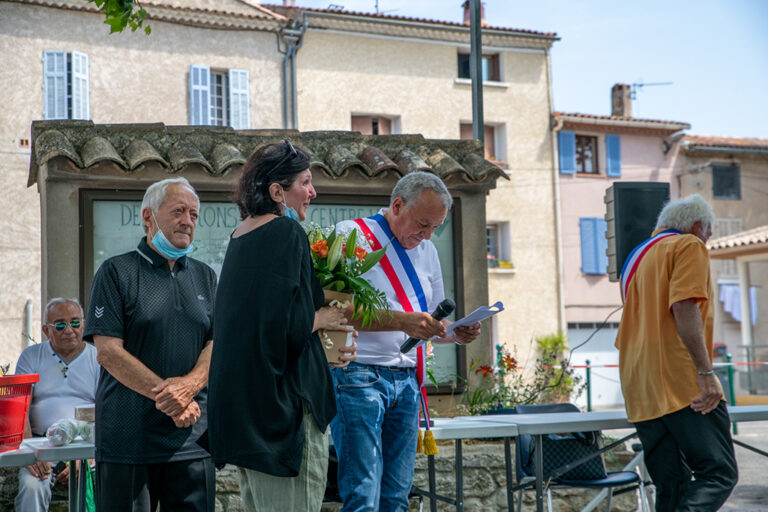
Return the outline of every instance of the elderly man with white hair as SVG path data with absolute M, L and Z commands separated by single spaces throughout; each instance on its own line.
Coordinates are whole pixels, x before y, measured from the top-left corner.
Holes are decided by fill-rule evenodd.
M 96 349 L 83 341 L 83 310 L 77 299 L 59 297 L 49 301 L 45 308 L 42 329 L 48 340 L 27 347 L 20 356 L 16 366 L 16 374 L 39 374 L 39 382 L 34 385 L 25 430 L 25 437 L 44 436 L 49 426 L 60 419 L 74 418 L 76 407 L 93 406 L 99 377 L 99 366 L 97 362 Z M 49 509 L 54 483 L 67 483 L 71 469 L 63 463 L 36 462 L 19 470 L 19 491 L 15 501 L 15 510 L 29 512 L 43 512 Z
M 213 308 L 217 278 L 209 266 L 190 257 L 199 210 L 199 198 L 186 178 L 173 178 L 155 183 L 146 190 L 141 212 L 145 235 L 135 250 L 106 260 L 95 275 L 90 296 L 85 338 L 95 343 L 103 370 L 96 395 L 96 448 L 97 510 L 126 511 L 155 511 L 159 502 L 161 510 L 186 511 L 214 511 L 214 470 L 209 454 L 196 443 L 207 426 L 205 405 L 213 332 Z
M 701 512 L 717 510 L 726 501 L 737 481 L 738 473 L 729 429 L 730 423 L 722 389 L 713 371 L 712 358 L 712 323 L 707 321 L 712 299 L 709 258 L 705 243 L 711 235 L 714 216 L 712 209 L 699 194 L 671 202 L 662 209 L 652 236 L 633 250 L 622 269 L 621 280 L 624 309 L 616 340 L 620 355 L 620 377 L 628 418 L 634 424 L 643 446 L 646 466 L 657 490 L 656 511 L 682 511 Z

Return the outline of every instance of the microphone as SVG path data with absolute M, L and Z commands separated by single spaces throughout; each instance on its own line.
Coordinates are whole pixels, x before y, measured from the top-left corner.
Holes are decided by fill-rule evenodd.
M 453 312 L 456 306 L 455 302 L 452 300 L 447 298 L 442 301 L 431 315 L 434 319 L 439 321 L 443 319 Z M 410 336 L 400 347 L 400 353 L 406 353 L 413 349 L 421 340 Z

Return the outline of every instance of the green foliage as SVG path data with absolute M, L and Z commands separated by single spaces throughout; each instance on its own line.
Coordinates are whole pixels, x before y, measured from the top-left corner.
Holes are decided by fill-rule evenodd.
M 357 231 L 353 230 L 347 235 L 338 234 L 334 229 L 327 233 L 318 226 L 309 226 L 307 232 L 316 275 L 322 288 L 333 291 L 354 294 L 354 318 L 361 318 L 364 327 L 375 323 L 382 323 L 385 314 L 390 311 L 384 293 L 376 289 L 366 280 L 360 276 L 377 264 L 385 254 L 386 248 L 369 253 L 357 244 Z
M 538 354 L 533 364 L 518 364 L 517 354 L 506 352 L 500 344 L 496 346 L 497 353 L 495 365 L 485 364 L 481 361 L 471 361 L 470 372 L 481 377 L 477 385 L 465 378 L 465 393 L 462 400 L 463 405 L 471 415 L 483 414 L 493 409 L 512 408 L 517 405 L 537 403 L 547 403 L 568 400 L 574 392 L 577 396 L 581 389 L 577 387 L 580 380 L 569 366 L 567 359 L 561 358 L 567 345 L 565 337 L 560 333 L 536 338 Z
M 133 32 L 142 27 L 146 35 L 151 34 L 151 29 L 149 25 L 143 26 L 147 15 L 146 11 L 137 0 L 135 2 L 131 0 L 87 0 L 96 5 L 105 15 L 105 24 L 110 25 L 110 33 L 122 32 L 126 27 L 130 27 Z

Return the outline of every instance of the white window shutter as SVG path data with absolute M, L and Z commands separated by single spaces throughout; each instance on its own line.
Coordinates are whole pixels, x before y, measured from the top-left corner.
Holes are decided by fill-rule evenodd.
M 230 69 L 228 73 L 229 101 L 229 115 L 231 127 L 238 130 L 251 128 L 250 121 L 249 77 L 249 74 L 247 70 Z
M 90 119 L 89 104 L 89 58 L 87 54 L 73 51 L 71 57 L 72 110 L 72 119 L 79 119 L 86 120 Z
M 210 69 L 208 66 L 190 65 L 190 125 L 210 125 Z
M 67 106 L 67 54 L 63 51 L 44 51 L 43 58 L 44 73 L 43 78 L 44 104 L 44 119 L 68 119 Z

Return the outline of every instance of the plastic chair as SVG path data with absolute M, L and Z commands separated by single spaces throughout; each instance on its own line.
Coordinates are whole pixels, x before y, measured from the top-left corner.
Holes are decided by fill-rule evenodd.
M 604 478 L 585 480 L 566 479 L 562 477 L 552 478 L 547 488 L 548 509 L 552 512 L 551 486 L 579 488 L 608 489 L 607 497 L 606 510 L 610 512 L 611 502 L 614 488 L 619 487 L 630 486 L 625 490 L 640 489 L 640 507 L 643 512 L 648 512 L 649 509 L 644 490 L 644 482 L 638 473 L 634 471 L 607 472 Z M 535 486 L 534 452 L 535 446 L 533 436 L 529 435 L 519 435 L 516 439 L 515 455 L 516 463 L 516 476 L 519 488 L 518 497 L 518 510 L 522 510 L 523 491 Z M 519 405 L 515 407 L 515 414 L 533 414 L 567 412 L 579 412 L 578 406 L 568 403 L 557 404 Z M 597 453 L 600 449 L 600 444 L 597 440 L 600 436 L 600 431 L 593 432 L 573 433 L 579 437 L 596 436 L 595 441 L 589 449 Z M 579 459 L 583 454 L 573 456 L 570 460 L 561 457 L 556 463 L 560 467 L 564 466 Z M 595 455 L 605 471 L 602 455 Z M 543 453 L 546 468 L 548 454 L 546 450 Z M 544 474 L 545 482 L 550 475 Z

